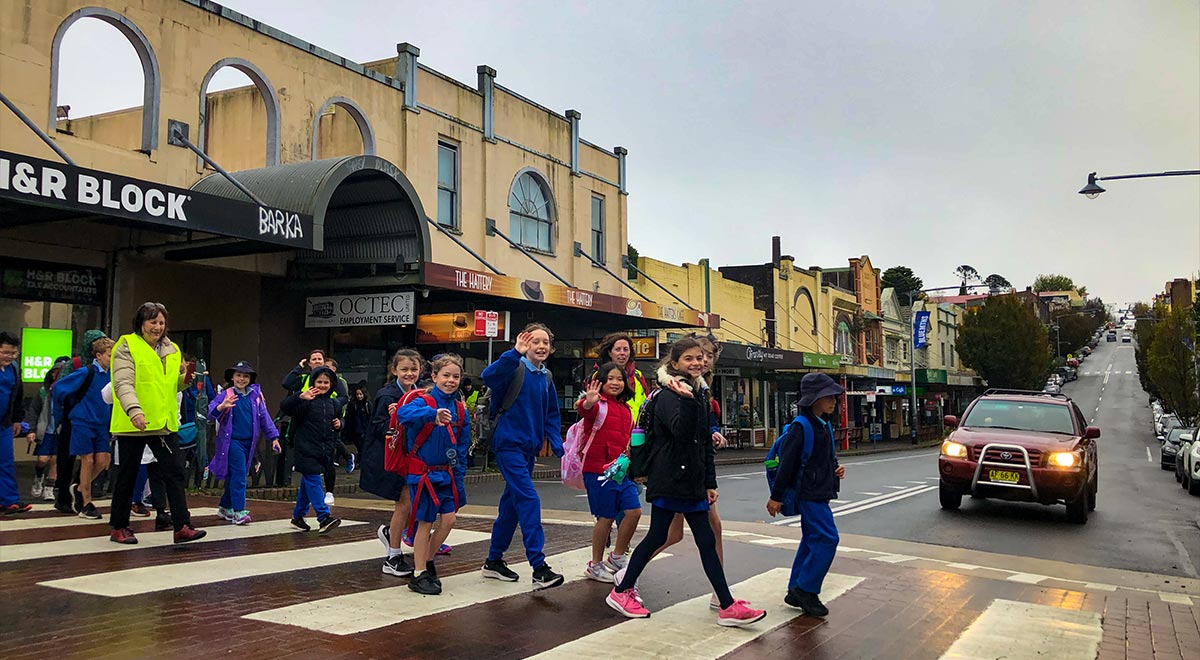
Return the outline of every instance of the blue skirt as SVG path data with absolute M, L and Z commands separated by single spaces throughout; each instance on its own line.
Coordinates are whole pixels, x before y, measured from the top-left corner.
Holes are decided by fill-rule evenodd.
M 700 499 L 696 500 L 679 498 L 663 497 L 658 497 L 651 500 L 652 506 L 662 508 L 677 513 L 684 513 L 705 512 L 709 511 L 710 507 L 707 499 Z

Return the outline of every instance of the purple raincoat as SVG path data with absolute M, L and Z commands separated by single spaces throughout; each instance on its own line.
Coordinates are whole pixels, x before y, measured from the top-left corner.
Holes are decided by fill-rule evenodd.
M 224 391 L 209 403 L 208 418 L 216 422 L 215 452 L 207 468 L 214 478 L 221 480 L 228 480 L 229 470 L 228 459 L 233 427 L 231 417 L 233 410 L 217 411 L 218 407 L 224 399 Z M 251 401 L 253 426 L 253 443 L 247 455 L 246 473 L 249 474 L 255 458 L 259 439 L 264 436 L 269 440 L 278 439 L 279 433 L 257 383 L 248 386 L 248 395 Z

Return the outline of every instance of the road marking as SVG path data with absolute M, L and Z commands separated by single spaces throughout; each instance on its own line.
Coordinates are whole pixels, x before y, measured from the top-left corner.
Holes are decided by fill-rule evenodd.
M 919 454 L 889 458 L 877 459 L 862 461 L 840 463 L 844 465 L 863 465 L 903 460 L 918 459 L 927 459 L 932 456 L 936 456 L 938 452 L 923 452 Z
M 537 660 L 611 657 L 614 649 L 625 648 L 637 657 L 684 657 L 694 660 L 716 659 L 725 655 L 799 616 L 801 610 L 775 605 L 781 585 L 786 583 L 791 569 L 776 568 L 731 586 L 731 590 L 737 597 L 761 604 L 772 603 L 765 619 L 746 630 L 714 625 L 714 613 L 708 609 L 709 593 L 653 612 L 651 623 L 628 620 L 533 656 Z M 837 574 L 828 574 L 821 595 L 823 600 L 831 602 L 862 582 L 863 578 Z M 653 625 L 652 633 L 647 625 Z
M 0 554 L 0 563 L 65 556 L 93 554 L 169 546 L 173 545 L 173 531 L 137 534 L 138 545 L 117 544 L 110 541 L 108 535 L 88 538 L 1 546 L 3 550 Z M 191 544 L 260 537 L 292 533 L 305 533 L 290 527 L 290 520 L 269 520 L 242 526 L 227 524 L 203 528 L 208 532 L 204 538 L 191 542 Z M 359 521 L 342 520 L 341 527 L 367 524 Z
M 869 492 L 863 491 L 865 492 L 860 492 L 857 494 L 872 496 L 879 496 L 883 494 L 880 492 Z
M 750 478 L 746 476 L 736 475 L 731 475 L 725 478 L 727 478 L 733 480 L 746 480 Z
M 920 487 L 913 491 L 899 491 L 892 493 L 890 497 L 861 506 L 851 505 L 846 506 L 834 511 L 834 516 L 838 517 L 868 510 L 880 506 L 896 502 L 900 500 L 919 495 L 938 489 L 938 485 L 932 486 Z
M 893 564 L 897 564 L 916 560 L 919 558 L 913 556 L 898 554 L 887 554 L 869 558 L 872 560 Z
M 906 482 L 910 484 L 925 485 L 925 481 L 916 481 L 910 480 Z M 932 478 L 935 479 L 937 478 Z
M 908 486 L 896 486 L 888 485 L 890 486 L 886 486 L 886 488 L 898 490 L 909 488 Z
M 1125 371 L 1125 375 L 1132 375 L 1133 372 L 1131 371 Z
M 1005 578 L 1008 581 L 1017 582 L 1027 584 L 1038 584 L 1043 581 L 1049 579 L 1049 576 L 1016 572 Z
M 36 503 L 32 504 L 31 512 L 41 512 L 54 511 L 54 503 L 50 502 L 46 502 L 42 503 Z M 101 500 L 97 499 L 93 500 L 93 504 L 98 507 L 103 507 L 110 506 L 112 500 L 108 499 Z
M 1182 594 L 1167 593 L 1159 592 L 1159 597 L 1163 602 L 1181 604 L 1190 607 L 1192 606 L 1192 601 L 1190 597 Z
M 938 486 L 928 486 L 918 485 L 902 490 L 886 493 L 860 493 L 874 495 L 866 499 L 856 501 L 831 509 L 836 516 L 840 512 L 855 509 L 878 502 L 885 503 L 905 498 L 910 494 L 918 494 L 927 490 L 936 489 Z M 799 526 L 800 516 L 794 516 L 771 522 L 772 525 L 787 525 L 795 527 Z
M 1152 463 L 1153 459 L 1150 448 L 1146 447 L 1147 460 Z
M 833 503 L 838 504 L 845 504 L 851 502 L 847 500 L 835 499 L 830 501 Z
M 1021 658 L 1052 657 L 1058 660 L 1094 660 L 1098 654 L 1102 633 L 1100 613 L 1070 610 L 1046 605 L 997 599 L 970 625 L 941 658 L 945 660 L 973 660 L 981 658 Z M 1014 630 L 1021 631 L 1019 635 L 1013 635 Z
M 249 614 L 242 618 L 294 626 L 339 635 L 349 635 L 368 631 L 440 613 L 530 592 L 529 582 L 506 582 L 482 577 L 479 570 L 469 572 L 441 577 L 443 592 L 439 597 L 427 597 L 414 594 L 404 585 L 347 594 Z M 591 557 L 591 547 L 586 547 L 549 557 L 547 564 L 571 567 L 564 572 L 564 584 L 585 579 L 581 569 Z M 780 584 L 786 584 L 786 576 L 773 585 L 777 593 Z M 654 560 L 668 557 L 670 553 L 661 553 Z
M 7 532 L 34 529 L 43 529 L 95 525 L 99 524 L 107 525 L 109 517 L 106 513 L 102 519 L 96 520 L 81 518 L 77 516 L 66 516 L 50 518 L 20 519 L 12 519 L 0 520 L 0 531 Z M 192 517 L 211 516 L 216 515 L 217 508 L 198 508 L 189 510 Z
M 294 550 L 227 557 L 215 559 L 130 569 L 41 582 L 39 585 L 99 596 L 116 597 L 145 594 L 177 588 L 204 585 L 233 580 L 381 558 L 385 555 L 377 539 L 340 544 L 330 544 Z M 453 529 L 446 542 L 452 545 L 460 545 L 490 539 L 490 533 L 468 530 Z
M 1114 585 L 1102 583 L 1089 583 L 1091 582 L 1085 584 L 1085 587 L 1090 589 L 1109 592 L 1117 592 L 1118 587 Z
M 982 567 L 975 565 L 971 564 L 959 563 L 947 563 L 946 566 L 962 570 L 976 570 Z

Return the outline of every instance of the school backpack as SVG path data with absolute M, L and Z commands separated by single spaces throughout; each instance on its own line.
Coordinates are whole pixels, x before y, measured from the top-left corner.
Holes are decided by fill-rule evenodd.
M 652 459 L 656 449 L 654 441 L 654 413 L 657 397 L 662 390 L 657 388 L 649 393 L 638 412 L 635 428 L 640 429 L 644 434 L 644 441 L 639 445 L 630 447 L 629 457 L 630 463 L 628 470 L 628 476 L 632 478 L 639 478 L 648 476 Z
M 490 411 L 491 428 L 494 432 L 495 423 L 502 414 L 506 412 L 513 406 L 521 391 L 527 370 L 523 361 L 519 361 L 505 394 L 497 407 L 493 407 Z M 552 376 L 547 371 L 547 382 L 549 391 L 554 392 L 555 388 Z
M 583 466 L 586 455 L 598 431 L 603 425 L 607 415 L 607 402 L 602 399 L 598 401 L 599 409 L 593 423 L 591 433 L 587 434 L 586 442 L 580 442 L 585 433 L 586 420 L 580 419 L 569 427 L 563 446 L 563 455 L 561 459 L 561 480 L 566 487 L 576 490 L 585 490 L 583 471 Z
M 769 492 L 773 490 L 779 467 L 779 459 L 785 442 L 793 425 L 799 424 L 803 434 L 803 443 L 800 470 L 798 474 L 802 474 L 804 468 L 812 454 L 815 434 L 812 426 L 808 419 L 802 415 L 798 415 L 792 422 L 785 426 L 780 435 L 773 443 L 764 462 Z M 781 512 L 782 516 L 794 516 L 799 514 L 798 494 L 799 478 L 785 489 L 782 502 Z
M 384 450 L 384 469 L 389 472 L 402 475 L 408 475 L 408 461 L 409 455 L 405 448 L 405 429 L 398 421 L 395 412 L 390 417 L 389 427 L 385 441 Z M 418 388 L 414 388 L 402 396 L 397 406 L 397 410 L 419 396 L 425 396 L 425 392 Z
M 457 436 L 461 434 L 465 423 L 466 408 L 460 396 L 455 399 L 456 420 L 447 426 L 452 448 L 446 453 L 450 461 L 448 465 L 428 465 L 418 456 L 418 452 L 436 427 L 435 423 L 425 423 L 414 440 L 412 450 L 405 454 L 406 474 L 420 477 L 416 485 L 412 505 L 414 512 L 419 507 L 422 499 L 427 494 L 433 501 L 435 508 L 441 505 L 433 484 L 429 477 L 430 471 L 440 471 L 452 473 L 458 459 L 457 446 Z M 450 483 L 455 512 L 462 506 L 457 479 L 451 474 Z M 437 410 L 437 403 L 433 396 L 421 390 L 415 390 L 431 409 Z M 407 528 L 407 535 L 412 536 L 415 532 L 417 521 L 415 516 L 411 516 Z M 403 425 L 397 434 L 403 443 Z M 406 395 L 405 400 L 416 398 Z

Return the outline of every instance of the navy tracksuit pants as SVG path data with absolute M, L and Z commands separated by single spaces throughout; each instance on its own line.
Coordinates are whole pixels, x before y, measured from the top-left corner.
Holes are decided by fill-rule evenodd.
M 527 559 L 530 565 L 535 569 L 545 564 L 544 545 L 544 533 L 541 520 L 540 499 L 533 482 L 532 476 L 535 465 L 535 457 L 518 452 L 496 451 L 496 461 L 506 484 L 499 501 L 497 517 L 493 525 L 488 559 L 500 559 L 511 544 L 518 523 L 521 529 Z
M 802 539 L 795 557 L 788 586 L 810 593 L 819 594 L 824 579 L 832 564 L 839 541 L 839 537 L 832 512 L 828 501 L 819 501 L 799 500 L 799 504 L 801 519 Z

